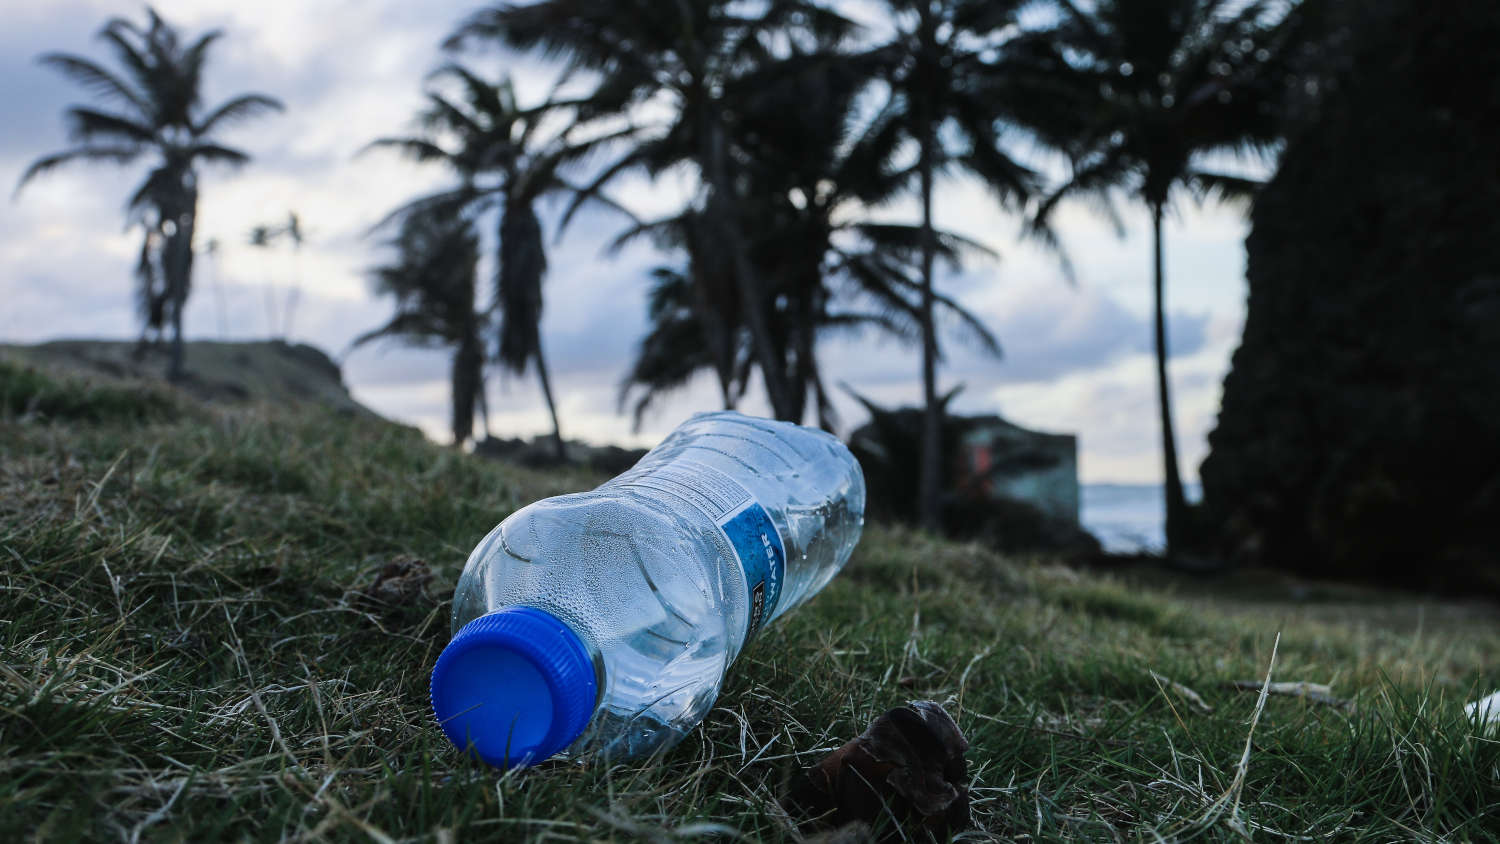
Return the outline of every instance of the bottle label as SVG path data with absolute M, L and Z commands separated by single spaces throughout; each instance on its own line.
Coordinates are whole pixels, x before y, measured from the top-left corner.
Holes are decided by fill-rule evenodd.
M 744 573 L 750 596 L 748 641 L 775 612 L 785 574 L 785 544 L 769 514 L 747 489 L 722 471 L 695 461 L 678 459 L 632 469 L 610 482 L 607 486 L 639 487 L 666 494 L 697 509 L 715 523 Z

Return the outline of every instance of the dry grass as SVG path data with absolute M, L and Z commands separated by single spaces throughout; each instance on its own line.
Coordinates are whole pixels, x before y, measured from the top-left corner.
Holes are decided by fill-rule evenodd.
M 796 840 L 779 800 L 795 773 L 889 707 L 912 697 L 944 700 L 970 738 L 977 837 L 1013 840 L 1207 838 L 1490 839 L 1500 831 L 1500 743 L 1474 733 L 1461 704 L 1500 687 L 1500 629 L 1492 607 L 1335 589 L 1295 592 L 1273 582 L 1243 589 L 1109 577 L 995 555 L 901 529 L 872 527 L 848 570 L 809 605 L 770 630 L 743 656 L 706 724 L 665 758 L 618 765 L 553 766 L 501 775 L 467 761 L 447 746 L 427 715 L 426 676 L 447 635 L 448 594 L 467 551 L 497 520 L 527 500 L 597 483 L 584 472 L 542 474 L 450 453 L 395 425 L 318 410 L 211 409 L 158 392 L 85 385 L 0 364 L 0 394 L 50 395 L 0 411 L 0 838 L 380 840 Z M 397 558 L 426 559 L 437 577 L 427 591 L 398 606 L 375 604 L 364 594 L 380 567 Z M 1233 690 L 1232 682 L 1269 679 L 1329 684 L 1352 708 Z M 1198 693 L 1210 713 L 1151 674 Z

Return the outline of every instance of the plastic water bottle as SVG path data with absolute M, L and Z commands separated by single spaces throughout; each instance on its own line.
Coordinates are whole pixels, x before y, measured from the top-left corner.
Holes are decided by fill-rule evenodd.
M 823 431 L 729 412 L 695 414 L 625 473 L 592 491 L 544 499 L 518 510 L 485 537 L 470 556 L 455 591 L 451 640 L 434 667 L 430 689 L 434 712 L 448 739 L 493 765 L 503 767 L 598 754 L 613 757 L 640 755 L 670 748 L 707 715 L 716 700 L 726 670 L 756 632 L 820 590 L 845 565 L 862 531 L 866 489 L 859 464 L 841 442 Z

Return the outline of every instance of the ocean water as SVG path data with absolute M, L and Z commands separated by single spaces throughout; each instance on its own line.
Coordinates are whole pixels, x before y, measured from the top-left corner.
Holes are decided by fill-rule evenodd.
M 1158 484 L 1086 484 L 1082 486 L 1081 524 L 1099 539 L 1106 551 L 1117 553 L 1160 552 L 1165 546 L 1164 528 L 1165 508 L 1163 487 Z M 1185 484 L 1185 491 L 1189 501 L 1197 501 L 1201 495 L 1201 487 L 1195 483 Z

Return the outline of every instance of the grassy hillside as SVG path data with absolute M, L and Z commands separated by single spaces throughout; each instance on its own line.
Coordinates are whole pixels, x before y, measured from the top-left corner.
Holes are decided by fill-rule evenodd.
M 194 398 L 215 403 L 270 401 L 280 404 L 310 404 L 351 412 L 370 413 L 350 396 L 337 365 L 324 352 L 312 346 L 275 341 L 234 342 L 194 341 L 186 343 L 185 355 L 187 375 L 179 389 Z M 138 358 L 134 341 L 61 340 L 33 345 L 0 345 L 0 357 L 21 363 L 67 370 L 105 378 L 160 384 L 165 372 L 166 349 L 155 349 Z
M 448 635 L 448 595 L 467 551 L 495 522 L 526 501 L 598 483 L 584 472 L 534 472 L 452 453 L 377 418 L 317 407 L 210 406 L 137 383 L 92 382 L 0 362 L 0 838 L 395 840 L 796 839 L 778 800 L 796 772 L 862 729 L 875 714 L 914 697 L 945 701 L 968 736 L 975 814 L 981 831 L 1003 839 L 1310 836 L 1486 839 L 1500 832 L 1500 742 L 1474 735 L 1460 704 L 1500 686 L 1500 629 L 1492 607 L 1246 580 L 1238 600 L 1220 586 L 1120 579 L 1008 558 L 873 524 L 848 568 L 820 597 L 762 635 L 741 659 L 707 723 L 664 759 L 621 765 L 552 766 L 500 776 L 449 748 L 427 714 L 427 673 Z M 1331 683 L 1350 709 L 1273 695 L 1251 731 L 1257 696 L 1226 684 L 1264 678 L 1278 631 L 1273 679 Z M 422 559 L 435 575 L 425 588 L 417 574 L 373 588 L 383 566 Z M 1213 711 L 1197 706 L 1173 682 L 1196 691 Z

